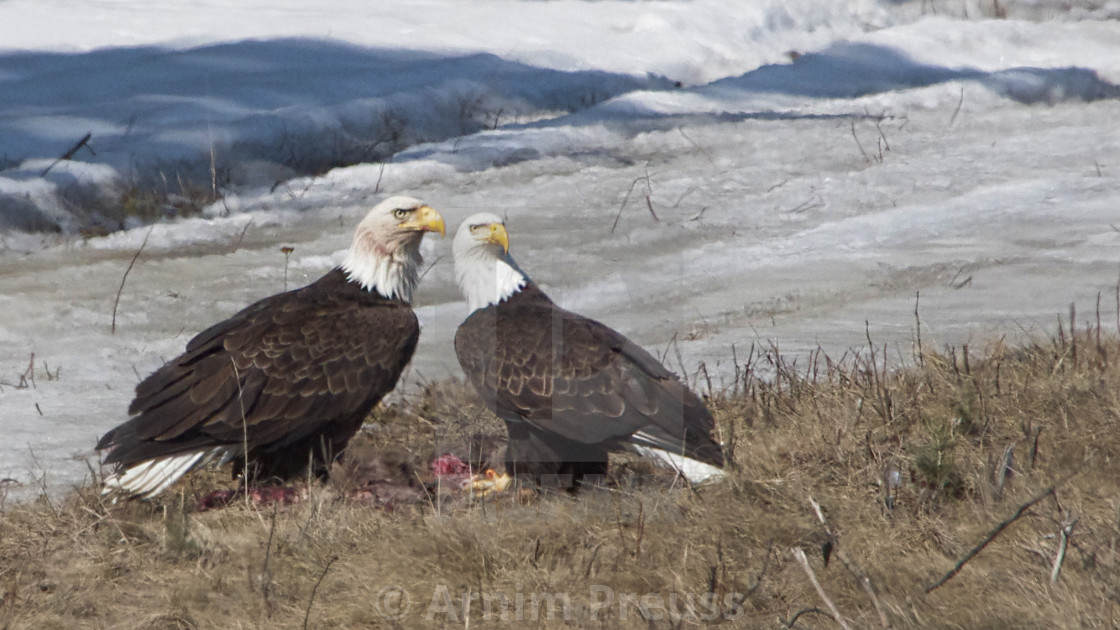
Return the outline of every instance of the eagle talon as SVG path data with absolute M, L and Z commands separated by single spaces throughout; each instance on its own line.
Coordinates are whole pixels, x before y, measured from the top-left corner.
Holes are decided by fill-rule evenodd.
M 487 469 L 483 474 L 475 475 L 463 482 L 464 489 L 469 489 L 472 493 L 483 497 L 493 494 L 503 492 L 509 487 L 512 482 L 512 477 L 505 473 L 500 474 L 492 469 Z

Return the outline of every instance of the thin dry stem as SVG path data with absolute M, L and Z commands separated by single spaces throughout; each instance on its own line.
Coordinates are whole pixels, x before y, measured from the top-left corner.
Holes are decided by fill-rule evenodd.
M 849 626 L 835 605 L 823 589 L 810 566 L 804 551 L 800 547 L 790 549 L 794 557 L 802 567 L 816 591 L 831 613 L 835 621 L 845 630 L 850 630 Z
M 145 247 L 149 237 L 155 227 L 154 223 L 149 229 L 144 238 L 141 244 L 131 259 L 122 277 L 120 285 L 116 294 L 112 313 L 111 334 L 115 334 L 116 324 L 116 317 L 120 298 L 128 276 L 134 265 Z

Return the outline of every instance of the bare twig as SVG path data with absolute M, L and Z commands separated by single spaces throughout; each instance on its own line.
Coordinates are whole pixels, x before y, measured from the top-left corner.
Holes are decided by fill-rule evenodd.
M 1070 337 L 1071 359 L 1075 368 L 1078 366 L 1078 357 L 1076 335 L 1076 308 L 1075 303 L 1071 302 L 1070 305 Z
M 446 255 L 441 255 L 434 260 L 423 269 L 419 275 L 419 279 L 423 279 L 429 271 L 446 257 Z
M 314 587 L 311 593 L 305 614 L 305 617 L 303 623 L 303 630 L 306 630 L 308 626 L 310 613 L 318 588 L 325 577 L 331 565 L 338 559 L 337 555 L 331 557 L 325 566 Z
M 71 159 L 83 146 L 87 146 L 88 141 L 91 139 L 93 133 L 89 132 L 84 136 L 66 152 L 49 165 L 40 173 L 40 177 L 45 177 L 53 167 L 62 161 Z
M 40 487 L 40 494 L 39 498 L 47 505 L 56 521 L 61 517 L 50 498 L 47 481 L 47 469 L 43 467 L 33 449 L 28 444 L 28 451 L 35 469 L 43 471 L 42 474 L 35 478 L 36 481 Z
M 816 515 L 818 519 L 825 528 L 828 529 L 827 522 L 824 516 L 823 511 L 819 503 L 817 502 L 810 496 L 808 500 Z
M 788 628 L 792 628 L 800 616 L 810 613 L 819 614 L 824 616 L 828 616 L 828 612 L 822 609 L 814 607 L 804 608 L 796 612 L 791 619 L 787 621 L 779 616 L 779 619 L 782 624 Z
M 656 214 L 652 205 L 651 198 L 648 193 L 645 197 L 647 203 L 647 207 L 651 215 L 655 222 L 659 222 L 659 219 Z
M 784 213 L 794 214 L 804 212 L 813 209 L 821 207 L 825 205 L 823 201 L 818 195 L 814 194 L 811 198 L 788 210 L 783 210 Z
M 714 168 L 716 164 L 707 151 L 686 134 L 683 127 L 678 127 L 677 129 L 680 134 L 695 148 L 702 154 Z M 1098 174 L 1099 172 L 1099 165 L 1098 167 Z
M 279 504 L 279 502 L 275 504 L 270 524 L 268 540 L 266 546 L 266 554 L 263 563 L 261 575 L 261 591 L 265 606 L 266 611 L 271 614 L 275 607 L 270 598 L 272 582 L 272 575 L 269 568 L 269 564 Z
M 132 258 L 122 277 L 122 279 L 115 298 L 112 314 L 111 330 L 111 334 L 115 334 L 116 318 L 119 302 L 127 277 L 139 256 L 142 252 L 154 228 L 154 223 L 149 229 L 144 238 L 140 246 L 135 253 Z
M 613 233 L 618 225 L 622 213 L 631 195 L 634 188 L 639 182 L 646 181 L 647 191 L 646 199 L 649 210 L 655 221 L 659 221 L 653 210 L 650 198 L 652 191 L 650 181 L 650 176 L 647 169 L 645 176 L 634 179 L 630 185 L 625 195 L 610 229 L 610 232 Z
M 247 231 L 253 222 L 251 218 L 245 225 L 239 235 L 238 239 L 233 248 L 231 253 L 238 251 L 243 241 Z
M 769 187 L 766 191 L 766 193 L 774 192 L 772 191 L 783 186 L 789 182 L 789 178 L 787 178 Z
M 1013 456 L 1014 448 L 1017 442 L 1012 442 L 1005 450 L 1000 462 L 996 471 L 996 498 L 1001 498 L 1006 482 L 1013 473 Z
M 244 403 L 242 383 L 236 362 L 231 356 L 230 363 L 238 390 L 238 400 L 241 412 L 243 459 L 242 485 L 246 509 L 252 512 L 252 505 L 250 489 L 250 464 L 248 442 L 248 433 L 246 413 Z
M 688 219 L 690 221 L 701 221 L 704 214 L 708 208 L 708 206 L 702 206 L 700 211 Z
M 857 145 L 864 159 L 869 163 L 873 161 L 864 149 L 855 131 L 855 122 L 853 119 L 850 126 L 851 134 Z
M 1100 306 L 1102 294 L 1098 290 L 1096 302 L 1096 324 L 1095 337 L 1097 357 L 1104 357 L 1104 350 L 1101 341 L 1101 323 Z
M 1013 515 L 999 524 L 977 545 L 958 561 L 954 567 L 940 579 L 925 589 L 925 593 L 930 593 L 954 577 L 966 564 L 989 544 L 1005 529 L 1025 514 L 1027 510 L 1048 497 L 1054 494 L 1057 484 L 1049 487 L 1019 507 Z
M 663 364 L 665 363 L 669 352 L 673 345 L 676 341 L 678 335 L 675 332 L 667 344 L 664 351 L 659 358 L 659 362 Z
M 290 246 L 281 246 L 280 251 L 285 255 L 284 278 L 284 291 L 288 291 L 288 270 L 290 259 L 290 254 L 294 251 L 294 247 Z
M 375 186 L 374 193 L 380 192 L 380 188 L 383 176 L 385 169 L 385 162 L 380 162 L 378 176 Z
M 883 150 L 890 151 L 889 141 L 882 130 L 881 125 L 883 118 L 880 116 L 874 119 L 874 124 L 879 135 L 878 142 L 879 151 L 878 156 L 878 161 L 883 162 Z
M 948 124 L 951 127 L 957 118 L 961 110 L 963 104 L 964 92 L 964 87 L 962 84 L 960 91 L 960 95 L 958 103 L 954 111 Z
M 845 567 L 857 580 L 861 585 L 871 600 L 879 617 L 881 625 L 885 629 L 891 629 L 890 623 L 883 606 L 875 590 L 869 577 L 860 570 L 847 556 L 843 550 L 838 550 L 834 553 L 841 561 Z
M 35 381 L 34 367 L 35 353 L 31 352 L 28 366 L 24 373 L 20 375 L 20 383 L 17 389 L 26 389 L 30 383 L 30 389 L 37 389 Z
M 1059 536 L 1060 540 L 1058 549 L 1054 559 L 1050 577 L 1050 582 L 1056 584 L 1066 555 L 1070 537 L 1074 527 L 1078 523 L 1079 518 L 1075 516 L 1064 522 L 1059 532 Z
M 215 199 L 218 197 L 217 190 L 216 152 L 214 143 L 211 140 L 210 147 L 210 165 L 211 187 L 211 199 Z
M 701 190 L 695 186 L 690 186 L 685 192 L 680 195 L 676 201 L 672 206 L 674 209 L 679 207 L 681 202 L 687 197 L 692 194 Z
M 824 591 L 811 568 L 803 550 L 799 547 L 795 547 L 791 550 L 795 559 L 799 562 L 806 573 L 810 581 L 838 624 L 845 630 L 851 630 L 837 608 Z
M 834 549 L 833 554 L 840 559 L 845 568 L 855 577 L 868 595 L 872 602 L 880 619 L 880 623 L 885 630 L 890 628 L 889 620 L 869 577 L 848 557 L 844 550 L 839 548 L 838 537 L 831 529 L 828 524 L 821 506 L 810 496 L 808 500 L 818 519 L 824 528 Z
M 921 330 L 921 324 L 919 311 L 920 291 L 916 291 L 915 300 L 915 307 L 914 312 L 916 320 L 916 337 L 918 360 L 919 366 L 924 366 L 924 356 L 922 346 L 920 330 Z

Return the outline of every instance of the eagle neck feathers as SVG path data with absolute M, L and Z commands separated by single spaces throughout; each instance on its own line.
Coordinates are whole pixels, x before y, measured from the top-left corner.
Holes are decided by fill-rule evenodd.
M 406 241 L 393 248 L 388 248 L 371 238 L 366 238 L 359 232 L 356 236 L 354 242 L 341 266 L 349 281 L 358 283 L 364 290 L 376 292 L 386 298 L 411 302 L 414 289 L 419 279 L 419 270 L 423 260 L 419 250 L 420 239 Z
M 501 303 L 509 298 L 529 284 L 530 280 L 508 254 L 498 259 L 488 252 L 469 252 L 471 259 L 456 265 L 456 281 L 467 299 L 470 312 Z

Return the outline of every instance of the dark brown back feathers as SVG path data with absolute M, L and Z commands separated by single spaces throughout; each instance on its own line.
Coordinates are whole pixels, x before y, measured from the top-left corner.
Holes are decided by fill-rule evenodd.
M 724 465 L 721 449 L 710 436 L 714 422 L 701 400 L 647 352 L 616 331 L 596 321 L 560 308 L 531 282 L 501 303 L 474 311 L 458 329 L 454 344 L 462 368 L 488 405 L 507 422 L 523 421 L 537 442 L 546 442 L 550 434 L 564 439 L 555 441 L 570 458 L 575 444 L 594 446 L 585 455 L 605 459 L 605 451 L 629 443 L 661 449 L 717 466 Z M 511 441 L 516 426 L 510 423 Z
M 340 452 L 375 404 L 393 388 L 416 347 L 420 327 L 410 306 L 401 300 L 388 299 L 348 281 L 341 270 L 335 269 L 307 287 L 268 297 L 198 334 L 188 344 L 184 353 L 164 365 L 138 385 L 128 412 L 134 417 L 104 435 L 96 448 L 109 450 L 105 461 L 126 467 L 148 459 L 226 445 L 238 448 L 245 442 L 262 475 L 290 476 L 307 465 L 309 451 Z

